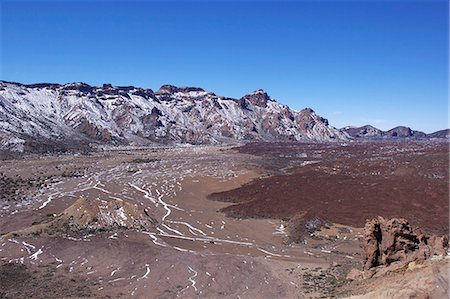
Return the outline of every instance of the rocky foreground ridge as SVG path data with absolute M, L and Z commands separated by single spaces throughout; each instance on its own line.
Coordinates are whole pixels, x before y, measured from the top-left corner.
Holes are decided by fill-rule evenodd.
M 362 271 L 354 269 L 349 272 L 346 278 L 355 281 L 352 285 L 359 295 L 350 296 L 349 299 L 402 298 L 437 298 L 449 298 L 448 279 L 449 260 L 448 251 L 448 235 L 437 236 L 424 233 L 421 229 L 412 227 L 407 220 L 396 218 L 388 219 L 380 217 L 367 221 L 364 229 L 363 252 L 363 264 Z
M 349 278 L 353 279 L 368 278 L 375 276 L 380 276 L 390 272 L 396 271 L 405 267 L 411 267 L 418 263 L 422 263 L 434 257 L 443 257 L 447 256 L 449 247 L 449 240 L 447 235 L 438 236 L 427 234 L 419 228 L 413 228 L 406 219 L 400 218 L 387 219 L 380 216 L 367 221 L 364 229 L 363 252 L 363 260 L 362 271 L 355 270 L 349 273 Z
M 199 88 L 164 85 L 157 91 L 130 86 L 122 87 L 105 84 L 99 88 L 82 83 L 61 84 L 38 84 L 28 85 L 0 81 L 0 150 L 17 151 L 33 151 L 66 150 L 82 148 L 91 144 L 130 145 L 173 144 L 185 143 L 196 144 L 213 144 L 249 140 L 279 141 L 296 140 L 330 141 L 335 140 L 348 140 L 348 135 L 329 125 L 328 121 L 318 115 L 311 108 L 295 111 L 273 99 L 264 90 L 257 90 L 238 99 L 227 98 Z

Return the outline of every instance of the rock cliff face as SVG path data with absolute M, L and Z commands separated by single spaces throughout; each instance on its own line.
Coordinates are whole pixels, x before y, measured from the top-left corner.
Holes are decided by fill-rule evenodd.
M 388 220 L 382 217 L 378 217 L 367 222 L 365 227 L 364 244 L 364 253 L 363 270 L 368 270 L 375 267 L 382 266 L 388 266 L 393 263 L 398 262 L 404 265 L 414 261 L 422 261 L 427 259 L 434 255 L 447 255 L 448 245 L 448 236 L 431 236 L 427 235 L 418 228 L 413 229 L 405 219 L 401 219 L 393 218 Z
M 105 84 L 101 87 L 90 86 L 84 83 L 58 84 L 42 84 L 26 85 L 0 81 L 0 150 L 16 151 L 62 149 L 69 148 L 73 145 L 84 145 L 92 143 L 102 144 L 145 145 L 154 143 L 175 144 L 179 143 L 206 144 L 225 143 L 240 140 L 262 140 L 267 141 L 300 140 L 328 141 L 348 139 L 348 135 L 329 125 L 327 120 L 315 114 L 313 110 L 308 108 L 300 111 L 295 111 L 271 98 L 265 91 L 259 90 L 244 96 L 240 99 L 232 99 L 216 95 L 199 88 L 164 85 L 157 91 L 130 86 L 122 87 Z

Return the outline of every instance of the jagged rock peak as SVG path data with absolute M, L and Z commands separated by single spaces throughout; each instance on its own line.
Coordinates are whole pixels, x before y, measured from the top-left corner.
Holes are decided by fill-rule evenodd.
M 170 93 L 168 94 L 173 94 L 177 92 L 185 92 L 183 93 L 192 92 L 205 92 L 205 90 L 201 88 L 197 87 L 178 87 L 173 85 L 167 84 L 163 85 L 162 85 L 156 93 L 159 94 L 165 94 Z
M 90 92 L 93 90 L 93 87 L 88 84 L 81 82 L 73 82 L 75 83 L 71 83 L 65 84 L 63 85 L 62 90 L 76 90 Z
M 112 84 L 104 83 L 103 85 L 103 89 L 113 89 L 114 88 Z
M 256 95 L 261 94 L 267 96 L 268 96 L 267 92 L 262 89 L 258 89 L 254 91 L 249 94 L 250 95 Z
M 315 111 L 311 108 L 307 107 L 303 109 L 302 108 L 301 112 L 310 113 L 315 113 Z
M 260 89 L 258 89 L 242 97 L 241 100 L 245 100 L 256 106 L 263 107 L 267 107 L 267 102 L 272 100 L 268 94 L 264 90 Z

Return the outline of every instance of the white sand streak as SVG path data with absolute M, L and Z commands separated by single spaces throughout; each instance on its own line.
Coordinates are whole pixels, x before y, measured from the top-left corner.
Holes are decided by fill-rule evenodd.
M 55 192 L 55 193 L 50 194 L 45 202 L 43 203 L 42 204 L 38 209 L 42 209 L 51 202 L 54 197 L 59 194 L 59 192 Z
M 181 224 L 186 226 L 192 230 L 198 232 L 204 236 L 206 236 L 206 234 L 201 230 L 195 227 L 188 223 L 180 221 L 167 221 L 168 223 Z
M 189 266 L 188 265 L 189 273 L 191 273 L 195 274 L 187 279 L 191 282 L 191 286 L 195 289 L 193 290 L 197 291 L 197 287 L 195 286 L 196 282 L 194 279 L 198 274 L 198 272 L 193 269 Z
M 146 232 L 141 232 L 144 234 L 148 235 L 152 238 L 152 242 L 156 245 L 163 247 L 166 247 L 167 245 L 163 243 L 159 242 L 158 238 L 156 237 L 154 233 Z
M 187 211 L 185 209 L 175 206 L 176 205 L 167 204 L 167 206 L 180 211 Z
M 29 259 L 37 260 L 38 259 L 38 255 L 42 254 L 43 252 L 41 247 L 40 249 L 33 254 L 29 256 Z
M 141 277 L 136 280 L 138 281 L 144 279 L 148 279 L 148 275 L 150 272 L 150 268 L 148 264 L 145 264 L 146 269 L 146 273 Z
M 104 185 L 100 183 L 97 179 L 98 175 L 94 177 L 90 177 L 84 182 L 78 184 L 79 189 L 73 189 L 69 191 L 63 192 L 58 191 L 50 194 L 47 198 L 47 200 L 41 204 L 41 206 L 37 209 L 42 209 L 48 205 L 54 198 L 58 196 L 60 197 L 66 195 L 72 195 L 75 193 L 82 192 L 91 189 L 96 189 L 109 194 L 112 193 L 102 188 L 98 187 L 100 185 L 104 186 Z M 62 183 L 64 182 L 58 182 L 54 184 L 53 185 L 63 184 Z M 93 186 L 93 180 L 97 180 L 97 181 Z
M 116 272 L 120 270 L 121 267 L 116 268 L 118 269 L 113 270 L 110 274 L 110 276 L 113 276 Z
M 276 235 L 285 235 L 285 236 L 287 235 L 284 224 L 279 224 L 281 225 L 277 228 L 276 229 L 275 233 L 274 231 L 273 234 Z
M 97 186 L 102 185 L 99 181 L 91 188 L 96 189 L 108 194 L 111 194 L 111 192 L 105 189 L 99 187 Z
M 129 185 L 140 192 L 144 193 L 144 197 L 148 199 L 153 203 L 156 204 L 156 200 L 152 197 L 150 196 L 150 192 L 142 189 L 135 185 L 131 183 L 129 183 Z
M 231 240 L 220 239 L 212 237 L 204 236 L 206 237 L 190 237 L 174 235 L 165 234 L 161 234 L 158 236 L 173 238 L 196 241 L 211 242 L 211 241 L 216 242 L 227 243 L 240 245 L 247 246 L 251 246 L 255 243 L 237 241 Z
M 165 208 L 167 212 L 162 218 L 162 222 L 164 222 L 164 221 L 171 213 L 171 209 L 167 206 L 169 205 L 162 200 L 163 195 L 159 193 L 157 189 L 156 190 L 158 194 L 158 202 L 162 204 L 164 206 L 164 210 Z
M 183 236 L 183 232 L 182 234 L 181 232 L 170 227 L 163 223 L 164 224 L 160 225 L 171 231 L 181 236 Z
M 35 249 L 35 246 L 31 244 L 27 243 L 23 241 L 22 240 L 22 244 L 26 247 L 25 248 L 29 254 L 30 253 L 32 252 L 30 251 Z
M 270 252 L 259 247 L 257 247 L 258 250 L 266 254 L 273 256 L 282 257 L 283 255 L 278 254 Z

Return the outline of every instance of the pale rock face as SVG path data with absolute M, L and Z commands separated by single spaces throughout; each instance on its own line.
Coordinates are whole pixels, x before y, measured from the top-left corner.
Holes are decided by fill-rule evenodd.
M 157 92 L 147 89 L 132 87 L 118 87 L 105 84 L 101 87 L 90 86 L 83 83 L 59 84 L 43 84 L 25 85 L 0 81 L 0 150 L 32 150 L 31 144 L 46 144 L 42 148 L 51 148 L 60 144 L 76 143 L 83 144 L 95 143 L 102 144 L 145 145 L 157 143 L 172 144 L 184 143 L 199 144 L 215 144 L 246 140 L 281 141 L 285 140 L 336 141 L 348 139 L 348 135 L 329 125 L 327 120 L 317 115 L 310 109 L 295 111 L 271 98 L 262 90 L 258 90 L 245 96 L 238 100 L 215 95 L 200 88 L 163 85 Z

